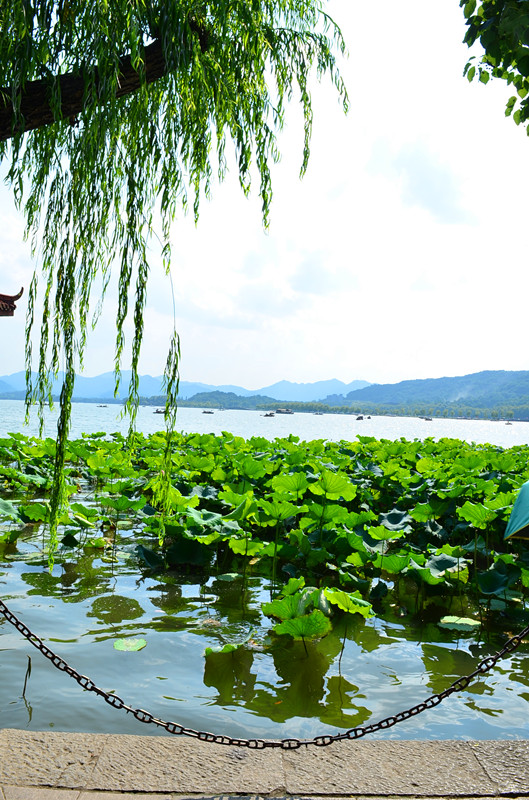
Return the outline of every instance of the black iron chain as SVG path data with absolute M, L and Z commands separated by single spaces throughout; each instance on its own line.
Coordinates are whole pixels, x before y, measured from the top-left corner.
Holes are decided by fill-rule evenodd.
M 525 637 L 529 637 L 529 625 L 516 635 L 512 636 L 497 653 L 481 660 L 473 672 L 458 679 L 443 691 L 408 709 L 369 725 L 356 727 L 341 733 L 322 735 L 309 739 L 290 738 L 278 740 L 252 739 L 243 739 L 201 731 L 186 727 L 174 722 L 167 722 L 155 717 L 147 711 L 129 706 L 118 696 L 100 688 L 89 678 L 79 673 L 56 654 L 35 634 L 8 609 L 4 602 L 0 600 L 0 613 L 10 623 L 58 669 L 71 677 L 84 689 L 101 697 L 111 706 L 131 714 L 140 722 L 153 724 L 164 729 L 171 734 L 192 737 L 205 742 L 242 747 L 253 749 L 278 748 L 289 750 L 297 749 L 303 745 L 326 746 L 340 740 L 355 740 L 372 733 L 384 730 L 436 706 L 453 693 L 463 691 L 476 677 L 488 673 L 502 657 L 517 649 Z

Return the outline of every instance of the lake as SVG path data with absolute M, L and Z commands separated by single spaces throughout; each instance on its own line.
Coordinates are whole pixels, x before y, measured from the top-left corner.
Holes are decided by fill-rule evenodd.
M 12 611 L 73 667 L 133 705 L 188 726 L 236 736 L 305 737 L 342 730 L 400 712 L 473 670 L 480 659 L 494 653 L 505 642 L 505 634 L 522 626 L 498 613 L 498 626 L 479 634 L 441 630 L 435 621 L 417 620 L 410 611 L 415 597 L 400 593 L 398 608 L 389 607 L 386 614 L 341 628 L 305 649 L 297 641 L 284 650 L 268 648 L 270 621 L 255 609 L 271 595 L 268 580 L 252 575 L 244 589 L 240 576 L 139 572 L 135 558 L 136 534 L 120 528 L 115 563 L 93 547 L 65 552 L 50 575 L 39 534 L 23 536 L 0 559 L 0 593 Z M 0 618 L 0 727 L 116 733 L 159 734 L 86 692 L 35 651 L 7 622 Z M 204 415 L 200 409 L 181 408 L 177 428 L 191 432 L 232 432 L 243 437 L 260 436 L 271 439 L 295 434 L 303 439 L 352 440 L 359 434 L 389 439 L 453 438 L 508 447 L 529 442 L 529 424 L 480 421 L 386 417 L 358 420 L 353 416 L 298 414 L 267 418 L 255 411 L 224 411 Z M 435 708 L 375 736 L 400 739 L 503 739 L 528 737 L 529 661 L 525 647 L 505 658 L 491 673 Z M 120 419 L 118 406 L 76 403 L 73 409 L 71 438 L 96 431 L 127 431 L 127 421 Z M 205 647 L 239 641 L 251 636 L 252 647 L 213 668 L 204 657 Z M 23 402 L 0 401 L 0 435 L 23 430 Z M 163 418 L 150 407 L 139 408 L 137 429 L 147 434 L 163 428 Z M 112 647 L 116 638 L 144 636 L 148 646 L 136 653 L 122 653 Z M 56 411 L 46 411 L 45 435 L 55 437 Z M 38 425 L 34 417 L 25 432 L 36 436 Z
M 304 440 L 327 439 L 335 441 L 352 440 L 359 434 L 387 439 L 457 438 L 470 442 L 495 444 L 505 448 L 529 443 L 529 422 L 514 422 L 510 424 L 501 421 L 434 418 L 430 422 L 420 418 L 376 416 L 358 421 L 354 415 L 298 413 L 265 418 L 263 411 L 227 410 L 206 414 L 200 409 L 184 407 L 178 410 L 177 429 L 184 432 L 211 433 L 217 434 L 227 431 L 244 438 L 262 436 L 271 440 L 293 434 Z M 116 405 L 103 407 L 90 403 L 73 403 L 70 438 L 78 438 L 84 433 L 94 433 L 99 431 L 127 433 L 129 420 L 121 417 L 121 407 Z M 22 401 L 0 400 L 0 435 L 4 436 L 10 432 L 23 432 L 29 435 L 38 435 L 38 422 L 35 408 L 28 426 L 24 426 L 24 405 Z M 164 429 L 164 416 L 154 413 L 154 407 L 143 406 L 138 409 L 137 429 L 145 435 Z M 56 437 L 57 408 L 53 410 L 46 409 L 44 436 Z

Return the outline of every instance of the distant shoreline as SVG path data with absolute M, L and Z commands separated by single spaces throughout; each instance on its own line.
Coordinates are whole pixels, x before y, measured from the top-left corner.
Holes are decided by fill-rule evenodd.
M 500 409 L 484 409 L 482 415 L 454 414 L 434 414 L 416 413 L 400 408 L 396 410 L 377 407 L 376 409 L 364 408 L 352 408 L 348 406 L 327 406 L 323 404 L 310 402 L 290 402 L 280 401 L 254 406 L 243 404 L 235 406 L 222 406 L 200 402 L 188 399 L 177 402 L 178 407 L 202 409 L 208 411 L 253 411 L 259 413 L 275 411 L 279 408 L 288 408 L 294 413 L 341 415 L 356 417 L 375 417 L 425 419 L 425 421 L 432 421 L 438 419 L 469 421 L 486 421 L 507 424 L 512 423 L 529 422 L 529 414 L 526 418 L 519 416 L 500 416 Z M 99 406 L 123 406 L 125 401 L 119 398 L 92 398 L 74 397 L 71 403 L 88 404 Z M 139 407 L 163 408 L 165 403 L 165 397 L 140 398 Z M 23 393 L 18 392 L 0 395 L 0 400 L 24 402 Z M 54 404 L 59 404 L 59 396 L 53 394 L 52 399 Z M 242 402 L 248 398 L 239 397 Z

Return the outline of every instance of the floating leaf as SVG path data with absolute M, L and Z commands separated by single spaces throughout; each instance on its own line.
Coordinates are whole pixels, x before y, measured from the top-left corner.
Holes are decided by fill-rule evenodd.
M 116 650 L 129 652 L 133 652 L 138 651 L 144 648 L 147 643 L 145 639 L 141 638 L 130 638 L 126 639 L 121 639 L 115 640 L 113 645 Z
M 227 643 L 221 646 L 216 646 L 206 647 L 204 653 L 205 657 L 215 654 L 221 654 L 232 653 L 244 645 L 238 644 Z

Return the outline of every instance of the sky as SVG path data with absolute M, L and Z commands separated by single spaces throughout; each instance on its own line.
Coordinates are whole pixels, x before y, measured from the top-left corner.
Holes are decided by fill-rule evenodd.
M 279 143 L 283 159 L 273 170 L 273 199 L 268 232 L 263 229 L 258 192 L 245 199 L 233 171 L 203 204 L 197 227 L 191 218 L 176 219 L 173 231 L 173 263 L 171 280 L 164 276 L 157 253 L 153 250 L 141 374 L 162 374 L 175 311 L 181 342 L 181 380 L 259 388 L 283 380 L 310 382 L 334 378 L 392 384 L 401 380 L 460 375 L 489 369 L 529 370 L 527 311 L 527 227 L 529 171 L 529 143 L 525 130 L 504 117 L 505 104 L 512 92 L 500 82 L 468 83 L 462 71 L 470 53 L 462 41 L 466 29 L 458 0 L 378 0 L 330 0 L 328 9 L 343 31 L 350 57 L 339 65 L 350 95 L 350 111 L 345 117 L 329 80 L 312 84 L 314 127 L 308 173 L 299 180 L 303 141 L 299 110 L 293 105 Z M 35 264 L 23 239 L 24 216 L 14 208 L 8 188 L 0 189 L 3 224 L 0 228 L 0 292 L 13 293 L 28 286 Z M 20 301 L 14 318 L 0 318 L 0 376 L 23 370 L 26 294 Z M 88 343 L 84 374 L 89 376 L 112 370 L 115 330 L 113 297 Z

